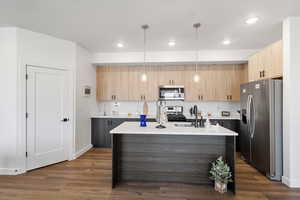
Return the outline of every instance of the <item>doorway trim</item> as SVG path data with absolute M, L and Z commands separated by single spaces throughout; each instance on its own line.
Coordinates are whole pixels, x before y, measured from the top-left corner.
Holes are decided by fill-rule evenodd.
M 27 131 L 26 126 L 27 122 L 26 115 L 27 108 L 26 95 L 27 95 L 26 88 L 26 82 L 27 66 L 39 67 L 43 68 L 64 70 L 68 79 L 69 87 L 70 87 L 69 92 L 69 98 L 68 100 L 69 104 L 68 108 L 70 113 L 70 127 L 67 134 L 68 140 L 68 159 L 69 161 L 74 159 L 75 149 L 75 125 L 76 121 L 75 112 L 75 98 L 76 92 L 75 94 L 76 76 L 74 69 L 73 71 L 73 66 L 68 67 L 52 66 L 46 66 L 31 64 L 27 64 L 19 64 L 18 71 L 18 76 L 17 80 L 18 88 L 18 96 L 19 96 L 17 104 L 18 120 L 17 127 L 18 129 L 16 137 L 17 142 L 16 161 L 16 168 L 12 170 L 10 174 L 15 175 L 19 174 L 26 173 L 27 169 L 27 160 L 26 156 L 27 144 L 26 140 L 27 136 Z
M 29 153 L 28 144 L 29 144 L 28 137 L 28 106 L 28 81 L 29 67 L 31 70 L 33 69 L 37 71 L 43 70 L 47 70 L 48 72 L 53 71 L 59 72 L 63 72 L 64 76 L 64 83 L 67 86 L 66 91 L 70 91 L 70 85 L 68 75 L 68 70 L 59 68 L 52 67 L 36 66 L 30 65 L 26 65 L 26 73 L 25 77 L 26 81 L 26 96 L 25 100 L 26 104 L 26 115 L 25 113 L 26 121 L 26 131 L 25 129 L 26 134 L 25 135 L 26 141 L 25 145 L 26 151 L 25 156 L 26 154 L 26 170 L 30 170 L 32 169 L 29 169 L 28 157 L 29 159 L 28 151 Z M 69 160 L 70 154 L 72 154 L 72 149 L 74 148 L 70 148 L 68 147 L 72 147 L 72 143 L 73 139 L 72 135 L 73 131 L 72 123 L 69 121 L 64 129 L 63 136 L 66 143 L 65 144 L 66 146 L 64 147 L 66 151 L 67 155 L 66 160 Z M 72 100 L 72 94 L 68 93 L 67 93 L 65 97 L 65 102 L 64 106 L 66 111 L 66 116 L 68 116 L 68 119 L 72 114 L 72 107 L 69 106 L 69 101 Z

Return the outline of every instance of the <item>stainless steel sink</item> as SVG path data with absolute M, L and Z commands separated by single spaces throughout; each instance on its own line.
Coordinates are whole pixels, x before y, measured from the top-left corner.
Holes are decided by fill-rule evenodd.
M 190 123 L 182 123 L 180 124 L 174 124 L 175 127 L 195 127 Z

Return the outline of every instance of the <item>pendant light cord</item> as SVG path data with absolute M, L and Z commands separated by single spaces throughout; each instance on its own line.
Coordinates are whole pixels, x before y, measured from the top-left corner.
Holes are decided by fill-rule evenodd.
M 144 75 L 146 75 L 146 43 L 147 45 L 146 41 L 147 37 L 146 39 L 147 34 L 146 36 L 146 30 L 150 27 L 146 24 L 144 25 L 142 25 L 142 27 L 144 31 L 144 42 L 143 40 L 144 44 Z
M 196 28 L 196 74 L 198 70 L 198 62 L 199 58 L 198 45 L 198 41 L 199 43 L 198 38 L 199 40 L 198 33 L 198 28 Z
M 200 23 L 196 23 L 198 24 L 194 24 L 193 26 L 195 29 L 195 38 L 196 42 L 195 53 L 196 62 L 195 67 L 196 68 L 195 71 L 197 74 L 198 69 L 199 53 L 199 31 Z
M 144 28 L 144 74 L 146 71 L 146 28 Z

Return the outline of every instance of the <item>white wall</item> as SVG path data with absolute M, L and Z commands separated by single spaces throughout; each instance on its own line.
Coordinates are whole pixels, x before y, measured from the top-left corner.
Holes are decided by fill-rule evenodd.
M 242 63 L 247 62 L 249 56 L 256 52 L 258 50 L 248 50 L 241 49 L 239 50 L 203 50 L 199 51 L 199 57 L 198 61 L 201 63 Z M 187 63 L 195 61 L 195 51 L 164 51 L 162 52 L 148 52 L 146 58 L 147 62 L 154 63 Z M 119 53 L 96 53 L 93 55 L 92 64 L 119 63 L 129 64 L 142 63 L 143 61 L 143 52 L 121 52 Z
M 300 146 L 300 108 L 299 104 L 300 100 L 300 94 L 299 90 L 300 84 L 300 17 L 296 18 L 289 18 L 284 21 L 283 28 L 284 57 L 283 80 L 283 125 L 284 163 L 284 167 L 283 182 L 291 187 L 300 187 L 300 158 L 299 154 Z
M 93 112 L 97 110 L 96 97 L 96 68 L 91 65 L 91 56 L 89 52 L 85 49 L 77 45 L 76 50 L 76 120 L 75 149 L 76 153 L 75 157 L 80 155 L 91 147 L 91 122 L 90 117 Z M 90 86 L 92 90 L 92 95 L 88 97 L 83 96 L 83 86 Z
M 0 31 L 0 90 L 2 93 L 0 99 L 0 174 L 13 174 L 15 169 L 17 168 L 16 161 L 15 159 L 17 154 L 16 144 L 17 138 L 17 75 L 18 71 L 17 66 L 17 32 L 16 28 L 1 28 Z
M 0 99 L 1 117 L 1 124 L 0 129 L 1 133 L 0 146 L 0 170 L 0 174 L 14 174 L 21 173 L 25 170 L 26 166 L 25 151 L 26 153 L 26 121 L 25 117 L 26 107 L 26 82 L 25 77 L 26 69 L 26 65 L 30 65 L 48 67 L 53 67 L 66 70 L 68 74 L 70 90 L 69 97 L 69 104 L 68 113 L 71 120 L 69 124 L 70 130 L 67 136 L 74 142 L 74 111 L 75 79 L 76 47 L 75 43 L 59 39 L 43 34 L 37 33 L 22 29 L 16 28 L 0 28 L 0 66 L 1 64 L 0 73 L 0 87 L 3 92 Z M 69 153 L 71 159 L 74 154 L 74 145 L 72 141 L 69 146 Z

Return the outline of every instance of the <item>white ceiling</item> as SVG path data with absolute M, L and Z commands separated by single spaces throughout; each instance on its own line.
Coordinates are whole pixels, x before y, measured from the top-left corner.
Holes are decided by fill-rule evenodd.
M 94 52 L 143 51 L 143 33 L 140 26 L 146 23 L 150 25 L 148 33 L 148 49 L 152 51 L 191 50 L 195 49 L 195 36 L 192 24 L 196 22 L 201 22 L 199 45 L 201 49 L 257 49 L 281 38 L 281 21 L 289 16 L 300 16 L 300 0 L 0 0 L 0 26 L 14 25 L 31 30 L 48 34 L 61 38 L 74 41 Z M 250 26 L 245 24 L 245 20 L 252 16 L 258 16 L 260 19 L 258 23 Z M 221 42 L 226 38 L 232 39 L 232 45 L 224 46 Z M 170 39 L 176 40 L 176 46 L 171 48 L 167 45 Z M 124 48 L 120 49 L 115 46 L 118 41 L 124 42 Z

